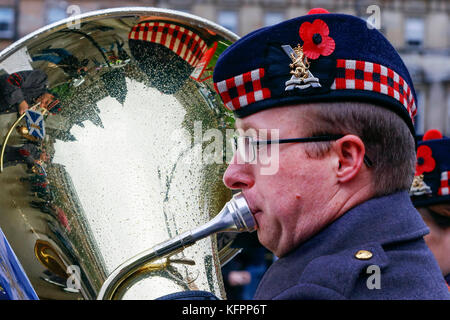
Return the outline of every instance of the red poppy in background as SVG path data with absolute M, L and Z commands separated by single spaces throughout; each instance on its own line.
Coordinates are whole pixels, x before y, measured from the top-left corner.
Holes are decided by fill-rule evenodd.
M 306 56 L 311 59 L 317 59 L 320 55 L 325 56 L 331 55 L 335 48 L 335 42 L 329 35 L 329 27 L 323 20 L 317 19 L 312 23 L 308 22 L 304 22 L 300 27 L 299 32 L 300 36 L 304 43 L 303 46 L 303 51 Z
M 433 157 L 432 156 L 432 151 L 430 147 L 425 145 L 423 145 L 418 147 L 417 152 L 417 156 L 416 171 L 415 175 L 420 175 L 425 172 L 430 172 L 434 170 L 436 163 Z
M 442 133 L 439 130 L 435 129 L 431 129 L 424 133 L 422 140 L 424 141 L 438 139 L 442 139 L 443 137 Z

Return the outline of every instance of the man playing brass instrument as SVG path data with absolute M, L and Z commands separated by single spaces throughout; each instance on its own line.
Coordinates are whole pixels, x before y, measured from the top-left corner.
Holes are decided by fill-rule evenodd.
M 307 15 L 255 31 L 230 46 L 220 57 L 214 71 L 215 88 L 225 104 L 236 116 L 236 127 L 242 134 L 235 140 L 237 150 L 224 176 L 224 182 L 230 189 L 241 189 L 257 222 L 259 241 L 279 258 L 266 272 L 255 294 L 255 299 L 450 299 L 449 294 L 439 267 L 423 238 L 429 231 L 410 201 L 408 191 L 414 175 L 416 158 L 415 153 L 413 119 L 416 112 L 416 98 L 411 78 L 399 55 L 381 33 L 363 20 L 349 15 L 331 14 L 322 9 L 313 9 Z M 276 162 L 276 170 L 263 171 L 267 166 Z M 296 70 L 304 70 L 301 77 L 295 74 Z M 307 61 L 298 58 L 300 53 L 307 57 Z

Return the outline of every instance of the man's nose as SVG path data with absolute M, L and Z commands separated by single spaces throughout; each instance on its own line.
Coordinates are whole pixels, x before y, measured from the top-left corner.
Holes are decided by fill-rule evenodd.
M 232 160 L 224 174 L 223 179 L 224 184 L 231 189 L 243 189 L 250 188 L 254 185 L 255 181 L 252 172 L 250 164 L 241 164 L 236 162 L 236 156 L 234 156 Z

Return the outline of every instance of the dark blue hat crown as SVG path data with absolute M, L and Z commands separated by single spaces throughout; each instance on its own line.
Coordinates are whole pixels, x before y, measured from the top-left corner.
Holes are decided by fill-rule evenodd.
M 450 138 L 444 136 L 437 130 L 429 130 L 424 135 L 417 143 L 417 155 L 416 174 L 410 192 L 411 198 L 415 206 L 424 206 L 442 203 L 450 203 L 450 191 L 449 187 L 450 169 Z
M 241 118 L 265 109 L 288 104 L 330 101 L 355 101 L 370 102 L 391 109 L 403 118 L 414 134 L 413 119 L 416 113 L 416 96 L 409 73 L 398 53 L 384 36 L 372 26 L 360 18 L 348 15 L 327 13 L 323 10 L 312 10 L 310 14 L 257 30 L 243 37 L 228 48 L 218 59 L 213 76 L 215 88 L 221 97 L 226 107 L 234 112 L 236 116 Z

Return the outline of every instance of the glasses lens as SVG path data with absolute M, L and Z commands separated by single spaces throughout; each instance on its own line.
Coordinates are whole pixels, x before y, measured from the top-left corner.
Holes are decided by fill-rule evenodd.
M 240 136 L 238 137 L 234 137 L 234 152 L 238 151 L 239 156 L 245 163 L 250 162 L 254 160 L 254 151 L 252 143 L 252 138 L 250 137 L 244 136 Z

